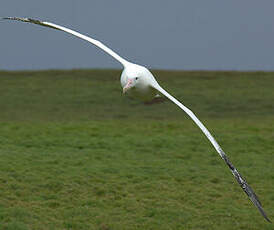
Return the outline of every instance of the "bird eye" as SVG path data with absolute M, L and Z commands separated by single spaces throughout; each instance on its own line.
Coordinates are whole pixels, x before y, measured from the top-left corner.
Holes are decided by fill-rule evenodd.
M 135 80 L 138 80 L 138 77 L 136 77 Z

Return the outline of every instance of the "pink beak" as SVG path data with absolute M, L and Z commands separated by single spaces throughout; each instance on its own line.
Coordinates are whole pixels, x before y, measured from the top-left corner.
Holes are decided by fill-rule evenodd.
M 127 93 L 125 92 L 130 88 L 131 88 L 133 81 L 132 79 L 128 79 L 127 83 L 123 88 L 123 93 Z

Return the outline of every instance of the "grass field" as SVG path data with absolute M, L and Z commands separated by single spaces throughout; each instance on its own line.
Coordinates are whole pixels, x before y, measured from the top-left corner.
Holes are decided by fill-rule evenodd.
M 12 72 L 0 71 L 0 229 L 11 230 L 43 229 L 154 230 L 250 229 L 274 229 L 273 225 L 266 222 L 238 185 L 230 171 L 201 132 L 185 113 L 168 101 L 161 104 L 148 106 L 122 96 L 119 79 L 121 71 L 113 70 L 74 70 L 68 71 Z M 162 86 L 195 112 L 214 135 L 231 160 L 259 196 L 270 219 L 274 220 L 274 175 L 273 171 L 274 131 L 274 73 L 254 72 L 207 72 L 153 71 Z

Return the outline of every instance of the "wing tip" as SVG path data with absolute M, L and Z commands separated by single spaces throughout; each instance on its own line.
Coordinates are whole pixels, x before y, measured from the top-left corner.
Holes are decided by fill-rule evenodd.
M 261 214 L 264 218 L 264 219 L 270 223 L 272 223 L 272 222 L 268 217 L 262 207 L 263 206 L 258 207 L 257 205 L 257 207 L 259 210 Z
M 272 223 L 270 219 L 268 217 L 262 206 L 262 205 L 257 195 L 256 194 L 246 181 L 241 177 L 242 181 L 243 179 L 243 184 L 241 186 L 244 191 L 250 199 L 255 206 L 259 211 L 264 218 L 266 220 L 270 223 Z
M 0 17 L 1 20 L 12 20 L 11 17 Z
M 40 23 L 41 23 L 41 21 L 36 19 L 29 18 L 17 17 L 1 17 L 2 20 L 12 20 L 25 22 Z
M 5 20 L 11 20 L 24 21 L 29 21 L 29 18 L 14 17 L 3 17 L 0 19 Z
M 268 217 L 261 204 L 259 200 L 258 199 L 252 200 L 251 197 L 250 198 L 253 203 L 258 209 L 261 214 L 264 218 L 264 219 L 270 223 L 272 223 L 270 219 Z
M 266 215 L 265 218 L 269 223 L 273 223 L 272 222 Z
M 15 17 L 3 17 L 1 18 L 0 19 L 5 20 L 21 21 L 22 22 L 31 23 L 39 25 L 49 27 L 53 27 L 51 28 L 58 29 L 53 26 L 49 25 L 50 23 L 45 22 L 35 19 L 31 18 Z

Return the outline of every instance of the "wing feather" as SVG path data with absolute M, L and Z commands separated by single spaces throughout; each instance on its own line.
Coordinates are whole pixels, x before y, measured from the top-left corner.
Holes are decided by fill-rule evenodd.
M 63 31 L 73 35 L 87 41 L 100 48 L 110 55 L 118 61 L 125 67 L 130 63 L 99 41 L 94 39 L 75 31 L 59 25 L 52 23 L 48 22 L 44 22 L 39 20 L 29 18 L 9 17 L 5 17 L 1 19 L 12 20 L 20 21 L 24 22 L 36 24 L 42 26 L 51 28 Z
M 193 112 L 172 96 L 166 91 L 158 84 L 154 84 L 156 85 L 152 86 L 174 103 L 178 106 L 190 116 L 190 117 L 198 126 L 209 140 L 216 150 L 220 156 L 225 162 L 230 169 L 235 178 L 239 184 L 240 186 L 250 199 L 257 208 L 264 218 L 269 222 L 271 222 L 270 220 L 263 209 L 260 201 L 255 193 L 245 180 L 229 160 L 226 154 L 225 153 L 211 134 L 208 130 L 196 116 Z

